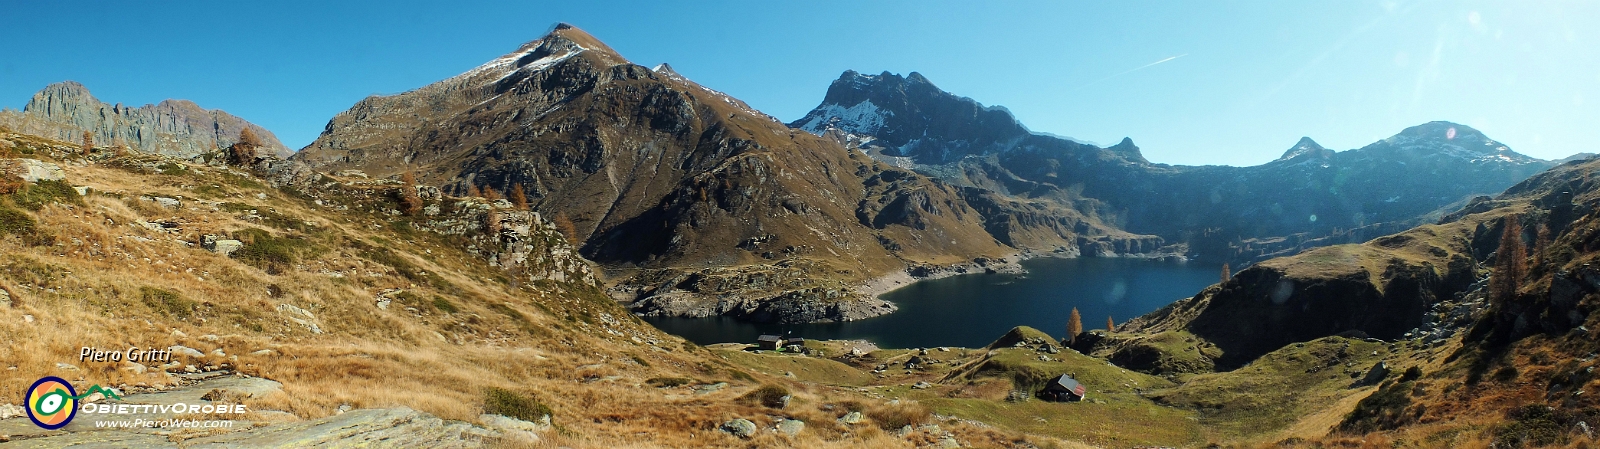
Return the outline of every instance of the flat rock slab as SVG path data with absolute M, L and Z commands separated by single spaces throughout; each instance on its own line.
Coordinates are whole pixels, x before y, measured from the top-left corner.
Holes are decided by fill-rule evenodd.
M 484 446 L 485 440 L 498 438 L 499 434 L 462 422 L 448 421 L 407 408 L 388 409 L 360 409 L 316 420 L 280 424 L 184 441 L 180 446 L 187 448 L 224 448 L 247 447 L 292 448 L 393 447 L 462 448 Z
M 44 180 L 61 180 L 65 178 L 65 173 L 59 165 L 34 159 L 20 158 L 16 159 L 0 159 L 0 172 L 14 176 L 27 182 L 34 183 Z
M 53 431 L 43 430 L 24 417 L 0 420 L 0 434 L 11 438 L 3 446 L 9 448 L 206 448 L 259 447 L 279 448 L 410 447 L 448 448 L 478 447 L 503 438 L 505 434 L 463 422 L 449 421 L 407 408 L 361 409 L 319 419 L 302 421 L 282 412 L 254 411 L 248 416 L 266 420 L 237 419 L 230 429 L 203 429 L 214 434 L 173 441 L 167 436 L 173 434 L 185 435 L 188 430 L 149 428 L 123 429 L 96 428 L 88 415 L 81 415 L 65 428 Z M 201 397 L 213 390 L 225 390 L 232 393 L 260 397 L 281 390 L 281 384 L 268 379 L 210 375 L 185 375 L 198 383 L 165 391 L 129 395 L 116 403 L 169 405 L 179 403 L 199 405 L 209 403 Z M 158 420 L 176 417 L 171 414 L 148 413 L 108 416 L 103 418 L 122 420 Z

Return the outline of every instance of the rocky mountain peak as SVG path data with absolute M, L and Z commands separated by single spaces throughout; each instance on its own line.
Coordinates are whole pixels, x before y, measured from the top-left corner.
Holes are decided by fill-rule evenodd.
M 74 81 L 69 80 L 48 85 L 35 94 L 24 107 L 24 111 L 37 110 L 49 110 L 52 104 L 84 104 L 98 102 L 84 85 Z
M 1143 157 L 1139 147 L 1132 141 L 1130 137 L 1125 137 L 1120 142 L 1110 147 L 1107 147 L 1106 150 L 1121 155 L 1131 161 L 1145 163 L 1149 162 Z
M 547 35 L 539 40 L 550 48 L 577 49 L 600 52 L 620 59 L 620 55 L 614 50 L 590 34 L 570 24 L 564 23 L 558 23 Z
M 1480 163 L 1517 164 L 1541 163 L 1546 161 L 1517 153 L 1504 144 L 1488 137 L 1478 130 L 1465 125 L 1444 121 L 1434 121 L 1407 128 L 1395 135 L 1362 148 L 1366 150 L 1389 153 L 1418 158 L 1436 158 L 1440 157 L 1464 159 Z
M 940 89 L 920 73 L 913 72 L 904 77 L 887 72 L 876 75 L 866 75 L 853 71 L 847 71 L 831 84 L 822 104 L 790 126 L 820 135 L 834 129 L 848 134 L 872 137 L 876 145 L 887 147 L 886 154 L 913 157 L 920 163 L 944 163 L 972 155 L 1004 151 L 1032 134 L 1004 108 L 986 106 L 970 98 L 957 96 Z
M 283 157 L 292 152 L 269 131 L 220 110 L 208 110 L 189 100 L 167 99 L 155 105 L 128 107 L 121 104 L 109 104 L 96 99 L 84 85 L 74 81 L 52 83 L 34 94 L 22 111 L 0 111 L 0 124 L 20 132 L 71 142 L 78 142 L 85 131 L 91 133 L 97 145 L 106 146 L 120 144 L 134 150 L 184 158 L 192 158 L 227 148 L 234 143 L 242 129 L 250 126 L 272 151 Z
M 1328 150 L 1313 140 L 1309 137 L 1302 137 L 1296 144 L 1285 152 L 1277 161 L 1288 161 L 1307 156 L 1316 157 L 1326 157 L 1331 155 L 1332 151 Z

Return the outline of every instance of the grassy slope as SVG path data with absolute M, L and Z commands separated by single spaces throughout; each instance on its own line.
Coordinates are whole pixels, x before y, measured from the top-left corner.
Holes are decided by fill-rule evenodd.
M 185 346 L 226 355 L 182 360 L 184 364 L 213 365 L 283 382 L 283 393 L 244 401 L 254 410 L 282 410 L 306 419 L 334 414 L 339 407 L 411 407 L 449 419 L 477 421 L 492 388 L 504 389 L 550 407 L 562 431 L 546 435 L 547 444 L 575 447 L 711 447 L 753 444 L 763 447 L 908 447 L 912 442 L 868 427 L 854 431 L 832 421 L 836 414 L 822 405 L 848 401 L 879 407 L 879 402 L 844 389 L 801 383 L 759 373 L 752 377 L 708 351 L 644 325 L 592 287 L 579 282 L 527 281 L 464 250 L 482 241 L 412 230 L 408 218 L 387 213 L 396 206 L 388 187 L 374 181 L 325 179 L 318 187 L 331 189 L 320 205 L 307 193 L 269 188 L 245 173 L 138 156 L 83 160 L 69 144 L 0 133 L 0 137 L 23 143 L 37 157 L 64 165 L 69 183 L 92 188 L 86 198 L 53 198 L 30 211 L 24 194 L 0 196 L 0 203 L 36 224 L 35 231 L 0 234 L 0 286 L 12 294 L 10 307 L 0 306 L 0 383 L 16 386 L 45 375 L 134 389 L 173 383 L 159 368 L 77 361 L 80 346 L 107 348 Z M 745 443 L 712 429 L 730 418 L 745 417 L 770 427 L 774 410 L 735 399 L 763 384 L 787 385 L 797 404 L 781 412 L 811 424 L 796 438 L 766 432 Z M 201 234 L 246 235 L 253 241 L 231 259 L 195 246 Z M 730 382 L 725 390 L 701 396 L 684 387 L 654 388 L 645 381 L 663 376 Z M 953 429 L 971 445 L 1027 438 L 960 424 Z M 183 198 L 179 209 L 163 208 L 146 197 Z M 401 289 L 387 310 L 376 307 L 379 295 Z M 0 391 L 0 403 L 19 403 L 18 390 Z M 175 223 L 158 231 L 140 223 Z

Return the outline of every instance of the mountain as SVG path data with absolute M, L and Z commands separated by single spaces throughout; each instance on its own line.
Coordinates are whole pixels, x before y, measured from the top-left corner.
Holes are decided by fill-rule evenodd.
M 207 110 L 188 100 L 165 100 L 157 104 L 135 107 L 104 103 L 92 96 L 86 87 L 76 82 L 67 81 L 49 85 L 34 95 L 21 112 L 12 110 L 0 111 L 0 126 L 20 132 L 80 143 L 84 130 L 92 133 L 96 146 L 125 145 L 134 150 L 186 159 L 190 159 L 233 146 L 243 128 L 249 127 L 260 137 L 265 147 L 283 157 L 291 153 L 270 131 L 220 110 Z
M 1476 195 L 1494 193 L 1555 164 L 1523 155 L 1465 125 L 1432 121 L 1353 151 L 1330 151 L 1304 137 L 1275 161 L 1252 167 L 1167 165 L 1148 162 L 1130 138 L 1106 148 L 1030 131 L 1005 110 L 942 91 L 921 75 L 866 75 L 849 70 L 831 84 L 822 104 L 790 126 L 863 148 L 868 153 L 958 185 L 983 187 L 1023 198 L 1071 197 L 1101 202 L 1099 219 L 1132 233 L 1157 235 L 1172 243 L 1187 243 L 1191 257 L 1245 263 L 1334 243 L 1357 242 L 1413 226 Z
M 581 252 L 622 279 L 614 294 L 646 313 L 699 316 L 725 314 L 760 320 L 809 321 L 865 318 L 893 310 L 857 284 L 915 266 L 988 263 L 1019 252 L 1006 241 L 1026 240 L 1042 249 L 1075 248 L 1080 237 L 1114 248 L 1142 239 L 1074 214 L 1027 215 L 1041 207 L 1013 201 L 972 200 L 983 195 L 875 160 L 832 141 L 793 129 L 731 97 L 688 80 L 664 64 L 653 68 L 633 64 L 585 32 L 564 23 L 543 38 L 462 74 L 399 95 L 368 97 L 332 119 L 318 139 L 291 159 L 318 171 L 358 170 L 383 178 L 414 171 L 418 180 L 457 195 L 481 188 L 504 192 L 522 188 L 534 210 L 570 223 L 569 237 L 581 242 Z M 1019 236 L 998 240 L 989 227 Z

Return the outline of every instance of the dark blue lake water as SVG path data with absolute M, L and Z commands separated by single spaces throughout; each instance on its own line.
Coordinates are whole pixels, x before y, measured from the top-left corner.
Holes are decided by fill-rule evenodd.
M 1023 261 L 1027 274 L 973 274 L 919 282 L 885 294 L 881 297 L 898 305 L 899 311 L 884 316 L 851 322 L 808 324 L 750 323 L 722 317 L 706 318 L 672 318 L 648 317 L 644 319 L 663 330 L 700 344 L 754 341 L 759 334 L 789 332 L 809 339 L 865 339 L 887 348 L 946 347 L 984 347 L 1014 326 L 1029 325 L 1061 338 L 1073 306 L 1079 309 L 1085 329 L 1104 328 L 1108 316 L 1120 323 L 1189 296 L 1218 280 L 1221 265 L 1137 259 L 1107 258 L 1041 259 Z

